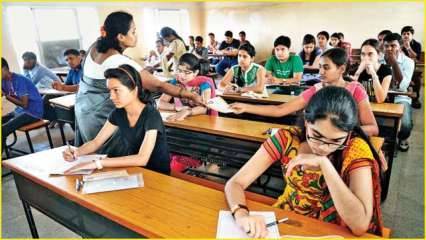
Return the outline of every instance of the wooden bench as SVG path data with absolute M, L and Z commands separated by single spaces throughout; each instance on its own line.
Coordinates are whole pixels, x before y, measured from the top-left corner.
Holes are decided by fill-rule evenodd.
M 30 131 L 38 129 L 44 127 L 46 130 L 47 135 L 49 143 L 51 149 L 54 147 L 53 144 L 51 137 L 49 128 L 48 126 L 50 122 L 47 120 L 42 119 L 38 121 L 24 126 L 18 129 L 17 131 L 20 131 L 25 132 L 25 133 L 27 140 L 31 153 L 34 153 L 34 150 L 30 135 L 29 134 Z
M 224 192 L 224 189 L 225 185 L 223 184 L 206 179 L 193 176 L 185 174 L 180 172 L 172 171 L 170 176 L 177 178 L 193 183 Z M 247 191 L 245 191 L 245 195 L 247 199 L 258 202 L 268 205 L 273 205 L 276 201 L 276 199 L 270 197 L 255 193 Z M 384 227 L 382 231 L 383 231 L 383 238 L 390 238 L 391 233 L 391 229 L 389 228 Z

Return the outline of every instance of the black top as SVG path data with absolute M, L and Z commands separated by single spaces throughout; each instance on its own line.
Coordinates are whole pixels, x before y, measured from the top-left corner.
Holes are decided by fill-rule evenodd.
M 372 79 L 372 77 L 369 73 L 368 75 L 365 69 L 359 76 L 358 80 L 364 87 L 367 93 L 370 98 L 370 101 L 374 101 L 375 100 L 375 96 L 373 87 L 372 86 L 372 82 L 369 83 L 369 79 Z M 380 83 L 382 83 L 383 79 L 387 76 L 392 75 L 392 71 L 390 67 L 387 65 L 381 64 L 378 70 L 377 71 L 377 75 L 379 79 Z
M 412 49 L 417 55 L 416 59 L 420 60 L 421 50 L 421 44 L 413 39 L 410 43 L 410 46 Z M 402 51 L 404 52 L 406 56 L 409 56 L 408 51 L 405 47 L 402 47 Z
M 157 109 L 150 104 L 147 104 L 141 113 L 134 127 L 130 126 L 125 109 L 123 108 L 114 109 L 109 115 L 108 120 L 112 125 L 118 126 L 118 133 L 122 140 L 123 145 L 127 151 L 127 155 L 133 155 L 138 153 L 147 131 L 152 130 L 157 130 L 157 136 L 154 149 L 146 166 L 149 169 L 167 174 L 170 174 L 170 163 L 169 154 L 165 130 L 161 116 Z
M 233 39 L 231 43 L 229 45 L 226 41 L 222 41 L 222 42 L 219 47 L 219 50 L 228 49 L 226 48 L 238 49 L 240 45 L 240 41 L 236 39 Z M 237 56 L 231 57 L 229 56 L 225 56 L 233 59 L 235 58 L 236 60 Z

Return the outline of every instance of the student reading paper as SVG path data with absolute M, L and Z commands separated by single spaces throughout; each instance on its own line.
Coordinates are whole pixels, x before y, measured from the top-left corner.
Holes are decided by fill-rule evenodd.
M 381 235 L 383 224 L 380 205 L 380 161 L 368 138 L 359 126 L 357 104 L 349 92 L 341 87 L 330 86 L 322 89 L 312 96 L 305 109 L 303 123 L 301 129 L 281 129 L 266 141 L 249 161 L 228 181 L 225 187 L 225 192 L 228 203 L 237 224 L 242 228 L 252 237 L 265 237 L 267 233 L 264 217 L 249 215 L 244 194 L 244 190 L 276 161 L 281 163 L 286 184 L 283 193 L 278 199 L 274 206 L 324 221 L 348 227 L 356 235 L 362 235 L 367 231 L 371 233 Z
M 143 88 L 139 73 L 131 65 L 121 65 L 117 68 L 109 69 L 104 74 L 107 80 L 107 84 L 110 94 L 110 98 L 116 107 L 109 115 L 108 119 L 95 138 L 74 150 L 68 149 L 63 152 L 64 159 L 70 161 L 81 155 L 84 155 L 96 152 L 116 131 L 120 138 L 121 146 L 120 153 L 114 156 L 110 156 L 101 160 L 97 159 L 92 162 L 79 164 L 69 169 L 67 172 L 77 171 L 83 169 L 91 169 L 109 167 L 143 166 L 149 169 L 167 174 L 170 172 L 170 162 L 165 130 L 160 114 L 152 104 L 148 92 Z

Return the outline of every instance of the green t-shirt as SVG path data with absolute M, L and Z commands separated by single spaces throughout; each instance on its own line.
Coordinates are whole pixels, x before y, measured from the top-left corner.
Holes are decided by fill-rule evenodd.
M 270 72 L 271 72 L 274 77 L 279 78 L 285 78 L 283 79 L 293 78 L 294 73 L 303 73 L 303 63 L 300 57 L 296 55 L 290 55 L 290 56 L 286 62 L 280 62 L 275 56 L 271 56 L 267 61 L 265 65 L 265 69 Z
M 242 72 L 241 68 L 238 64 L 231 67 L 231 69 L 233 72 L 233 77 L 232 82 L 236 84 L 240 87 L 247 87 L 254 86 L 257 82 L 257 73 L 260 67 L 261 66 L 255 63 L 251 63 L 250 67 L 249 68 L 246 72 Z

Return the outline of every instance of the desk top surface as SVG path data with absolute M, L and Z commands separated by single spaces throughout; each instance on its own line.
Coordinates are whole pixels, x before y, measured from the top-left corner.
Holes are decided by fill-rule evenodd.
M 135 189 L 84 195 L 75 191 L 75 176 L 68 176 L 50 177 L 47 172 L 52 166 L 56 166 L 61 159 L 61 152 L 65 147 L 60 147 L 9 160 L 3 161 L 4 166 L 44 187 L 101 215 L 147 237 L 185 238 L 192 237 L 203 237 L 214 238 L 216 234 L 219 210 L 228 209 L 223 192 L 137 167 L 126 168 L 130 174 L 143 173 L 144 187 Z M 278 219 L 286 217 L 300 224 L 279 224 L 280 234 L 286 234 L 306 236 L 322 236 L 332 234 L 347 237 L 355 237 L 345 228 L 279 209 L 257 202 L 249 200 L 247 204 L 250 209 L 258 211 L 274 211 Z M 374 237 L 376 236 L 367 234 L 363 237 Z
M 71 108 L 74 107 L 76 99 L 76 94 L 70 94 L 61 97 L 55 98 L 50 99 L 49 101 L 54 104 L 62 106 L 67 108 Z
M 39 88 L 38 90 L 41 95 L 65 95 L 72 94 L 72 92 L 66 91 L 58 90 L 51 88 Z
M 270 128 L 287 128 L 292 127 L 286 125 L 269 123 L 254 121 L 230 118 L 222 117 L 217 117 L 205 115 L 198 115 L 196 116 L 189 117 L 182 121 L 172 121 L 164 120 L 165 126 L 206 133 L 252 141 L 263 142 L 269 137 L 265 132 Z M 370 139 L 376 150 L 381 149 L 384 139 L 379 137 L 371 137 Z
M 238 95 L 229 95 L 223 94 L 225 95 L 220 95 L 226 100 L 246 102 L 264 104 L 280 104 L 288 102 L 298 97 L 299 96 L 288 95 L 274 94 L 270 94 L 268 98 L 263 98 L 255 99 Z M 377 116 L 398 117 L 401 117 L 403 113 L 403 104 L 385 103 L 370 103 L 374 114 Z

